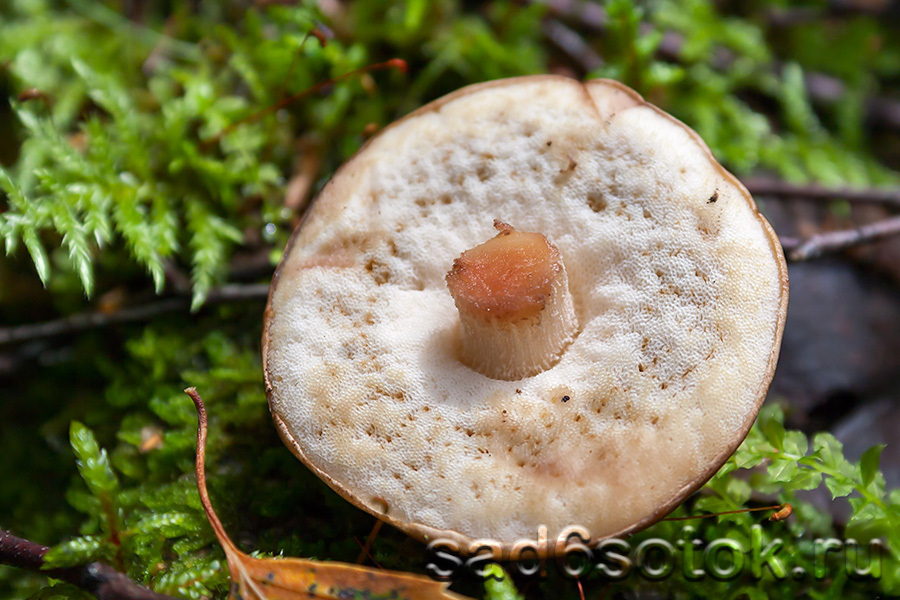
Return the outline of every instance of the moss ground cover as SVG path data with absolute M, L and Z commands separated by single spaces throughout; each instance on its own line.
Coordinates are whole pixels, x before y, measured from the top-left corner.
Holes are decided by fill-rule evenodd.
M 835 13 L 828 2 L 714 3 L 710 0 L 609 1 L 592 10 L 573 10 L 568 3 L 426 1 L 149 3 L 31 0 L 0 0 L 0 236 L 6 256 L 0 260 L 0 328 L 100 311 L 110 321 L 128 307 L 176 303 L 127 322 L 84 326 L 61 334 L 0 341 L 0 527 L 54 547 L 47 560 L 58 567 L 102 559 L 155 590 L 190 598 L 227 596 L 225 560 L 201 511 L 192 473 L 196 416 L 181 389 L 195 385 L 209 402 L 210 493 L 232 537 L 246 551 L 354 562 L 373 522 L 303 469 L 277 439 L 266 408 L 259 358 L 262 294 L 221 294 L 223 284 L 246 290 L 267 281 L 308 196 L 381 125 L 461 85 L 500 77 L 547 72 L 620 79 L 700 132 L 722 163 L 740 176 L 765 175 L 796 183 L 896 187 L 900 155 L 897 132 L 873 109 L 872 99 L 900 96 L 900 39 L 896 16 L 859 9 Z M 791 398 L 771 398 L 746 442 L 704 489 L 678 509 L 674 517 L 789 502 L 795 514 L 776 524 L 753 512 L 695 521 L 692 535 L 704 540 L 731 539 L 745 548 L 783 538 L 784 577 L 769 568 L 725 581 L 674 574 L 661 583 L 637 575 L 616 583 L 596 572 L 580 579 L 586 595 L 628 598 L 656 592 L 681 598 L 865 598 L 900 595 L 900 492 L 888 488 L 879 469 L 880 446 L 849 462 L 829 432 L 785 429 Z M 547 579 L 462 577 L 453 588 L 476 597 L 578 598 L 579 585 L 550 568 Z M 878 578 L 853 579 L 835 554 L 822 559 L 823 577 L 816 578 L 816 537 L 884 541 Z M 0 566 L 0 597 L 80 597 L 81 591 L 33 573 Z M 387 568 L 424 572 L 425 548 L 396 532 L 383 530 L 372 547 L 372 558 Z M 348 78 L 260 118 L 243 119 L 321 81 L 397 56 L 409 64 L 408 72 L 389 70 Z M 683 521 L 658 523 L 629 542 L 684 536 Z M 811 503 L 804 491 L 823 488 L 846 513 Z M 814 84 L 823 77 L 840 84 L 840 93 L 827 98 Z M 559 25 L 583 42 L 584 48 L 561 43 Z M 836 216 L 850 211 L 846 202 L 829 205 Z

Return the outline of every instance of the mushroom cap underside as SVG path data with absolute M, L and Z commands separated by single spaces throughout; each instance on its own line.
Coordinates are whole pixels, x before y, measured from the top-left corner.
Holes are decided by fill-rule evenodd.
M 319 196 L 294 235 L 272 284 L 263 333 L 263 360 L 270 407 L 283 440 L 302 461 L 348 500 L 419 538 L 493 539 L 508 547 L 521 539 L 534 539 L 543 525 L 551 539 L 571 525 L 585 528 L 594 540 L 636 530 L 664 516 L 715 472 L 745 437 L 765 396 L 777 360 L 787 303 L 787 271 L 779 242 L 742 184 L 719 165 L 696 133 L 616 82 L 601 79 L 582 83 L 557 76 L 533 76 L 473 85 L 433 102 L 386 128 L 340 169 Z M 557 247 L 565 265 L 580 329 L 557 363 L 542 373 L 515 381 L 498 381 L 471 370 L 458 360 L 458 316 L 444 279 L 456 256 L 492 237 L 494 217 L 522 230 L 540 232 Z

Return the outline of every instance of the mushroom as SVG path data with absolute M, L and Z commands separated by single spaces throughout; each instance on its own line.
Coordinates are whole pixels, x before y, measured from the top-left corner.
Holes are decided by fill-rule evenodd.
M 266 390 L 276 427 L 289 449 L 345 499 L 420 539 L 449 538 L 466 549 L 473 540 L 489 538 L 507 551 L 521 540 L 555 536 L 578 525 L 595 540 L 639 530 L 664 516 L 713 475 L 744 438 L 763 401 L 776 364 L 786 314 L 788 279 L 780 243 L 742 184 L 719 165 L 696 133 L 618 82 L 534 75 L 470 86 L 428 104 L 383 130 L 335 174 L 297 229 L 272 283 L 262 338 Z
M 446 280 L 459 312 L 461 339 L 461 359 L 477 371 L 495 379 L 513 380 L 540 373 L 553 363 L 572 339 L 577 328 L 577 321 L 564 267 L 557 250 L 542 234 L 519 232 L 507 224 L 495 219 L 494 226 L 500 232 L 496 237 L 464 253 L 455 260 Z

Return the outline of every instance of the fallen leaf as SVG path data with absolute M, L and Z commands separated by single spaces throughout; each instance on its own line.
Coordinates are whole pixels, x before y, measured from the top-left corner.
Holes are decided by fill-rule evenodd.
M 465 600 L 464 596 L 447 591 L 448 583 L 435 581 L 424 576 L 336 562 L 326 562 L 295 558 L 254 558 L 240 551 L 229 538 L 211 505 L 205 478 L 205 451 L 207 432 L 207 417 L 205 405 L 194 387 L 184 390 L 191 397 L 197 410 L 199 423 L 197 439 L 196 470 L 198 490 L 203 508 L 219 542 L 225 551 L 232 582 L 229 597 L 233 600 L 296 600 L 313 598 L 343 600 L 362 598 L 369 600 Z

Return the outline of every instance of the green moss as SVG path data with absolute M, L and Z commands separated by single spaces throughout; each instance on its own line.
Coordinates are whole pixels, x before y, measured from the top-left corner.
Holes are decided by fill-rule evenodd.
M 321 163 L 317 186 L 363 143 L 367 123 L 381 126 L 424 102 L 469 83 L 572 66 L 541 32 L 546 6 L 496 0 L 477 7 L 452 0 L 344 3 L 341 15 L 326 14 L 313 2 L 261 8 L 246 2 L 135 3 L 33 0 L 0 0 L 0 87 L 10 100 L 0 114 L 0 145 L 0 233 L 9 258 L 0 266 L 0 323 L 42 320 L 142 295 L 140 290 L 178 291 L 178 273 L 186 272 L 197 316 L 169 314 L 144 325 L 122 326 L 24 347 L 0 408 L 0 526 L 55 547 L 49 559 L 59 566 L 101 557 L 159 591 L 192 598 L 226 596 L 226 573 L 223 556 L 200 509 L 192 473 L 196 419 L 182 388 L 196 385 L 210 412 L 209 475 L 212 499 L 232 537 L 247 551 L 353 561 L 375 520 L 343 501 L 298 464 L 273 433 L 265 400 L 259 358 L 261 302 L 202 308 L 210 290 L 234 276 L 237 255 L 277 258 L 297 217 L 282 203 L 300 135 L 316 143 Z M 620 78 L 699 131 L 721 161 L 738 173 L 773 172 L 788 180 L 860 185 L 897 183 L 897 172 L 877 159 L 865 123 L 865 97 L 896 90 L 900 46 L 889 25 L 872 18 L 849 16 L 843 29 L 814 21 L 779 30 L 765 20 L 778 1 L 723 15 L 711 0 L 645 3 L 617 0 L 605 4 L 609 18 L 602 34 L 565 17 L 603 57 L 605 65 L 590 75 Z M 589 596 L 661 589 L 674 596 L 861 598 L 900 593 L 900 495 L 884 488 L 876 449 L 850 464 L 833 436 L 784 430 L 778 409 L 767 409 L 740 450 L 677 516 L 760 506 L 751 490 L 794 505 L 795 517 L 754 530 L 761 517 L 743 513 L 695 522 L 696 536 L 707 541 L 722 535 L 743 543 L 785 537 L 784 559 L 812 570 L 810 539 L 837 534 L 888 539 L 880 582 L 777 578 L 692 581 L 676 575 L 661 585 L 638 578 L 604 584 L 596 572 L 582 577 Z M 241 122 L 251 114 L 322 81 L 397 55 L 410 63 L 409 74 L 391 71 L 351 78 L 271 114 Z M 0 597 L 79 597 L 76 589 L 0 566 Z M 422 545 L 386 528 L 371 551 L 384 567 L 423 571 Z M 821 486 L 850 503 L 852 517 L 845 530 L 837 529 L 830 515 L 799 499 L 798 493 Z M 814 69 L 843 79 L 847 92 L 839 102 L 813 103 L 803 77 Z M 577 586 L 551 569 L 549 579 L 539 583 L 516 578 L 518 589 L 551 597 L 578 598 Z M 681 536 L 681 522 L 662 522 L 629 541 Z M 489 584 L 488 597 L 511 597 L 516 593 L 510 579 Z M 336 33 L 324 47 L 307 34 L 321 22 Z M 466 593 L 481 595 L 483 581 L 475 577 L 457 584 Z M 665 31 L 683 36 L 681 48 L 663 47 Z M 42 92 L 33 99 L 14 99 L 29 88 Z M 719 64 L 722 48 L 728 52 L 728 67 Z

